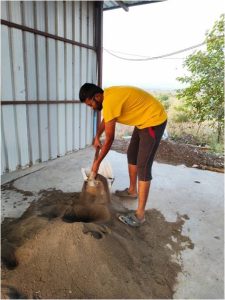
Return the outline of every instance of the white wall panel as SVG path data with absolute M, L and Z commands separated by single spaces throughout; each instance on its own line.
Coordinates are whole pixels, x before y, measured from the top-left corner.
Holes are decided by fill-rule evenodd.
M 36 36 L 37 54 L 37 72 L 38 94 L 38 100 L 47 100 L 47 68 L 46 45 L 46 38 L 42 36 Z M 44 104 L 39 106 L 39 128 L 40 144 L 40 148 L 41 162 L 49 160 L 49 147 L 48 124 L 48 106 Z M 45 1 L 36 1 L 35 4 L 36 29 L 43 31 L 47 30 L 46 29 L 45 22 Z
M 5 145 L 4 130 L 1 130 L 1 174 L 2 174 L 7 171 L 8 167 L 8 161 L 6 155 L 7 155 L 7 151 L 5 149 Z M 1 128 L 3 128 L 3 127 L 2 116 L 1 117 Z M 2 115 L 2 110 L 1 113 Z
M 81 144 L 81 148 L 85 148 L 85 147 L 87 143 L 87 134 L 86 130 L 87 116 L 87 107 L 84 103 L 81 106 L 81 117 L 80 115 L 81 121 L 81 131 L 82 133 L 80 142 Z M 82 15 L 81 24 L 81 42 L 83 43 L 87 43 L 87 2 L 85 2 L 87 1 L 81 2 L 81 11 Z M 88 69 L 87 62 L 87 54 L 88 50 L 83 48 L 81 50 L 81 85 L 83 85 L 86 81 L 87 83 L 87 67 Z
M 9 19 L 10 21 L 18 24 L 22 24 L 21 9 L 21 1 L 10 1 L 8 2 L 9 8 Z
M 73 86 L 73 68 L 72 64 L 73 58 L 73 51 L 72 47 L 74 47 L 70 44 L 65 44 L 65 64 L 66 86 L 66 100 L 72 100 L 73 98 L 73 94 L 72 90 Z M 66 152 L 72 152 L 73 146 L 73 105 L 71 104 L 67 104 L 66 107 Z M 73 39 L 73 35 L 72 28 L 73 30 L 72 17 L 72 2 L 70 1 L 66 1 L 65 3 L 64 1 L 65 9 L 65 37 L 72 40 Z
M 93 19 L 93 4 L 92 2 L 88 2 L 88 8 L 87 6 L 88 12 L 87 32 L 88 45 L 93 45 L 94 41 L 94 34 L 93 30 L 94 26 Z M 93 139 L 93 111 L 92 109 L 88 107 L 87 110 L 87 117 L 86 136 L 86 142 L 87 144 L 91 144 Z M 93 65 L 93 51 L 91 50 L 87 50 L 87 81 L 90 82 L 96 82 L 94 81 L 93 80 L 93 75 L 92 71 Z
M 57 92 L 57 96 L 58 100 L 65 100 L 65 62 L 64 43 L 60 41 L 57 41 Z M 59 104 L 58 107 L 58 155 L 61 156 L 65 154 L 66 152 L 66 144 L 65 146 L 66 141 L 65 134 L 66 136 L 65 119 L 65 104 Z M 63 37 L 64 37 L 64 7 L 63 2 L 58 2 L 56 3 L 57 9 L 57 17 L 56 15 L 57 23 L 57 35 Z
M 74 63 L 73 67 L 74 81 L 74 99 L 79 99 L 79 88 L 81 85 L 81 78 L 80 74 L 81 66 L 81 59 L 80 61 L 81 53 L 81 48 L 77 46 L 73 46 L 73 55 Z M 73 116 L 74 129 L 73 132 L 74 135 L 73 140 L 74 149 L 80 149 L 80 114 L 81 104 L 76 104 L 78 105 L 74 105 Z M 81 28 L 80 16 L 81 10 L 81 4 L 78 0 L 74 2 L 73 10 L 73 14 L 74 18 L 73 27 L 74 40 L 78 42 L 82 41 L 81 40 L 80 32 Z
M 81 64 L 80 57 L 81 51 L 79 47 L 77 46 L 76 45 L 73 49 L 74 59 L 74 67 L 73 65 L 74 71 L 74 99 L 79 99 L 79 87 L 81 86 L 80 69 L 81 69 L 80 64 Z M 80 147 L 80 115 L 81 105 L 83 104 L 75 104 L 74 107 L 73 114 L 74 112 L 73 122 L 74 128 L 73 132 L 74 136 L 73 141 L 74 145 L 74 149 L 79 149 Z
M 81 85 L 87 81 L 96 83 L 96 55 L 95 51 L 76 45 L 46 37 L 20 29 L 13 28 L 1 25 L 2 35 L 1 45 L 2 65 L 2 101 L 11 101 L 8 105 L 2 105 L 2 172 L 15 170 L 20 166 L 24 167 L 30 164 L 55 158 L 75 150 L 81 149 L 92 142 L 93 134 L 93 111 L 84 104 L 77 103 L 57 104 L 11 104 L 12 101 L 56 101 L 79 100 L 79 90 Z M 93 46 L 94 42 L 94 2 L 79 1 L 1 1 L 1 15 L 2 19 L 55 35 Z
M 5 148 L 7 152 L 8 162 L 8 171 L 12 171 L 16 170 L 19 166 L 19 159 L 17 145 L 17 140 L 16 131 L 15 120 L 14 107 L 6 105 L 6 106 L 2 107 L 2 121 L 3 125 L 1 129 L 2 130 L 4 130 L 5 142 Z
M 48 75 L 48 97 L 49 101 L 53 100 L 53 101 L 57 99 L 57 88 L 56 79 L 57 81 L 56 72 L 56 66 L 57 61 L 56 60 L 56 41 L 52 39 L 48 38 L 47 41 L 47 59 L 48 67 L 47 65 Z M 58 154 L 58 120 L 57 105 L 52 103 L 49 107 L 49 133 L 50 155 L 50 159 L 56 158 Z M 52 34 L 56 34 L 56 5 L 54 1 L 49 1 L 46 3 L 47 7 L 47 32 Z
M 86 105 L 84 104 L 81 105 L 80 118 L 80 128 L 81 132 L 80 139 L 80 145 L 81 149 L 85 148 L 86 144 L 86 122 L 87 124 L 86 115 Z
M 2 115 L 2 126 L 1 130 L 3 130 L 5 139 L 1 141 L 6 143 L 1 145 L 6 148 L 8 159 L 8 167 L 9 171 L 13 171 L 17 168 L 19 163 L 18 150 L 17 138 L 16 133 L 16 128 L 14 114 L 15 107 L 6 105 L 1 107 Z M 1 28 L 2 32 L 1 37 L 1 61 L 2 73 L 5 76 L 1 76 L 2 83 L 1 81 L 2 92 L 1 90 L 2 99 L 8 101 L 13 99 L 13 82 L 12 73 L 11 56 L 10 29 L 3 25 Z
M 58 100 L 65 100 L 65 76 L 64 55 L 64 44 L 61 42 L 57 42 L 57 92 L 58 92 L 57 96 Z M 61 156 L 65 154 L 66 152 L 65 141 L 66 143 L 65 136 L 65 131 L 66 133 L 65 126 L 65 104 L 59 104 L 58 107 L 58 155 Z
M 26 100 L 30 101 L 38 99 L 37 94 L 37 78 L 36 57 L 35 36 L 33 33 L 25 32 L 24 33 L 25 56 L 26 78 L 26 85 L 27 91 L 26 96 Z M 27 106 L 28 116 L 28 125 L 29 147 L 30 161 L 34 164 L 40 160 L 39 141 L 39 127 L 38 110 L 38 106 L 35 104 Z M 34 28 L 34 5 L 32 1 L 23 2 L 23 7 L 24 25 L 29 27 Z
M 92 143 L 93 131 L 93 123 L 92 114 L 93 110 L 89 107 L 87 107 L 86 114 L 87 123 L 86 126 L 86 142 L 87 144 L 91 144 Z M 92 68 L 91 62 L 92 64 L 91 58 L 92 60 L 91 54 L 91 50 L 88 51 L 87 64 L 87 82 L 92 82 L 92 77 L 91 66 Z
M 1 71 L 4 76 L 1 76 L 1 89 L 2 87 L 1 93 L 2 99 L 7 100 L 12 100 L 13 98 L 13 84 L 12 79 L 13 81 L 12 75 L 11 56 L 10 49 L 11 51 L 10 34 L 10 30 L 7 26 L 3 25 L 1 27 Z
M 74 140 L 74 144 L 73 146 L 75 150 L 81 149 L 80 148 L 80 134 L 81 136 L 80 127 L 80 104 L 76 104 L 78 105 L 74 105 L 73 115 L 74 117 L 74 137 L 73 142 Z
M 8 1 L 1 1 L 1 18 L 5 20 L 8 20 Z
M 25 78 L 24 57 L 23 34 L 21 30 L 12 28 L 11 30 L 12 48 L 13 73 L 14 87 L 14 94 L 15 100 L 26 100 Z M 27 166 L 29 163 L 28 141 L 27 120 L 27 116 L 26 105 L 16 105 L 15 110 L 15 118 L 17 138 L 18 138 L 19 165 L 23 167 Z M 22 23 L 21 8 L 20 2 L 10 2 L 10 21 L 20 24 Z
M 72 53 L 72 45 L 66 45 L 66 54 L 65 56 L 66 60 L 65 65 L 66 63 L 66 100 L 72 100 L 72 78 L 73 80 L 72 73 Z M 66 107 L 66 148 L 67 152 L 71 152 L 73 147 L 73 104 L 67 104 Z
M 88 27 L 88 43 L 89 45 L 94 46 L 94 31 L 95 27 L 94 20 L 94 7 L 93 2 L 89 1 L 91 2 L 88 2 L 88 21 L 89 19 L 88 25 L 89 29 Z

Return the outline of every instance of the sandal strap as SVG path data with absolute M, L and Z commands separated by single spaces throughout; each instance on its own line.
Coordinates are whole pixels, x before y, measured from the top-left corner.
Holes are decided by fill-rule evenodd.
M 140 220 L 136 217 L 134 213 L 131 214 L 125 215 L 121 215 L 119 216 L 119 220 L 126 224 L 131 226 L 134 227 L 138 227 L 144 223 L 146 219 Z
M 129 188 L 125 188 L 124 190 L 116 190 L 115 193 L 117 195 L 120 197 L 126 197 L 133 198 L 137 198 L 137 194 L 130 194 L 129 192 Z

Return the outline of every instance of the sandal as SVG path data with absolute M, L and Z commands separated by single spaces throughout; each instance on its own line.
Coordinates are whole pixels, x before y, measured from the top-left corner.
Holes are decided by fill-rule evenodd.
M 135 213 L 130 213 L 132 214 L 124 215 L 120 215 L 119 214 L 118 219 L 125 224 L 130 226 L 133 227 L 139 227 L 145 222 L 145 218 L 141 220 L 138 219 L 135 215 Z
M 130 198 L 135 199 L 139 196 L 136 194 L 130 194 L 128 190 L 128 188 L 127 188 L 123 190 L 117 190 L 115 191 L 115 195 L 119 197 Z

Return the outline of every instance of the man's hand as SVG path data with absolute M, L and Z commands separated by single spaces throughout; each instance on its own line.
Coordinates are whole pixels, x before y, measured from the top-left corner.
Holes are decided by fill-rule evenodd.
M 103 118 L 98 128 L 97 133 L 95 139 L 94 137 L 93 145 L 97 150 L 98 146 L 100 148 L 102 148 L 102 145 L 100 141 L 100 138 L 105 129 L 105 123 Z
M 100 149 L 102 146 L 102 145 L 99 138 L 96 136 L 94 140 L 93 145 L 95 148 L 96 150 L 99 146 Z
M 95 172 L 91 171 L 89 177 L 88 175 L 88 179 L 87 183 L 89 187 L 95 187 L 96 186 L 96 182 L 95 179 L 97 175 Z
M 89 176 L 88 177 L 89 182 L 90 181 L 94 181 L 97 175 L 97 173 L 93 171 L 91 171 Z
M 91 171 L 92 171 L 97 174 L 101 162 L 108 152 L 112 144 L 114 139 L 115 127 L 116 123 L 116 119 L 114 119 L 106 123 L 105 124 L 105 130 L 106 138 L 103 145 L 101 145 L 101 150 L 98 156 L 97 150 L 98 148 L 96 150 L 97 155 L 95 157 L 92 167 Z M 100 148 L 99 149 L 100 151 Z

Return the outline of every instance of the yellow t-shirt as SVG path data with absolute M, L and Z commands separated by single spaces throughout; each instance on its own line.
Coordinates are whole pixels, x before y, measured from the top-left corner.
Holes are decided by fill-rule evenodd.
M 157 99 L 147 92 L 141 89 L 135 87 L 127 86 L 115 86 L 104 89 L 103 112 L 103 116 L 105 123 L 115 118 L 120 123 L 132 126 L 136 126 L 137 128 L 141 129 L 158 125 L 162 124 L 167 118 L 167 115 L 163 106 Z

